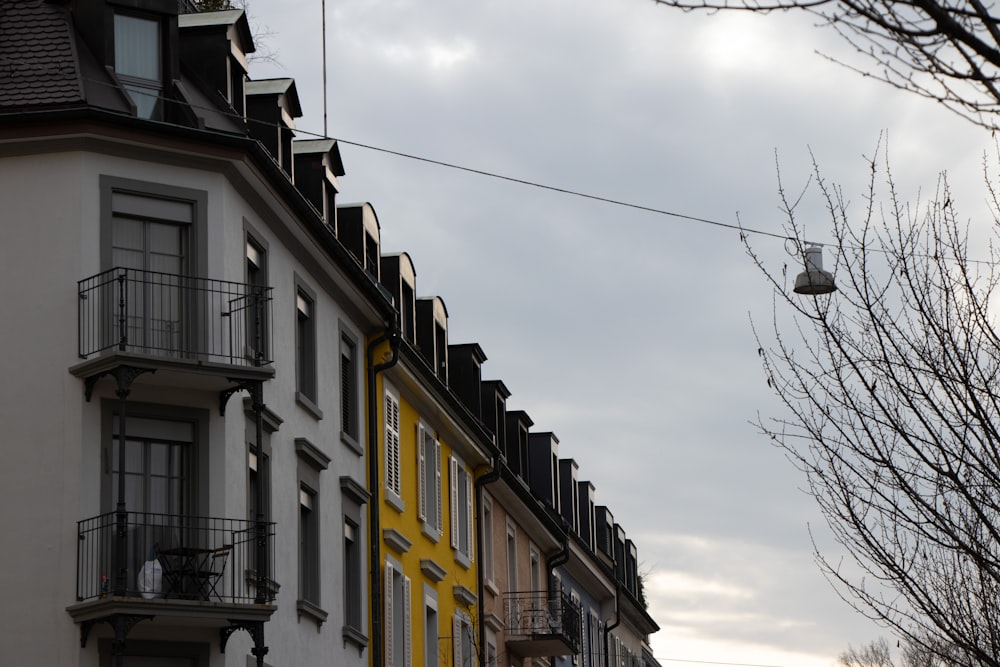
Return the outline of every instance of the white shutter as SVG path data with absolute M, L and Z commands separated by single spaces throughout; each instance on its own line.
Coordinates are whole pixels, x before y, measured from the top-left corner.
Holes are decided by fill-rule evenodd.
M 441 446 L 439 441 L 435 440 L 433 454 L 435 458 L 435 473 L 436 477 L 435 484 L 434 500 L 436 505 L 436 521 L 435 526 L 440 533 L 443 529 L 443 484 L 441 464 Z
M 473 560 L 474 554 L 474 511 L 473 484 L 472 475 L 468 473 L 464 475 L 466 487 L 466 522 L 468 553 L 470 560 Z
M 451 546 L 456 549 L 459 548 L 459 512 L 458 481 L 458 462 L 453 456 L 449 458 L 450 469 L 449 473 L 450 481 L 450 520 Z
M 402 582 L 403 585 L 402 602 L 404 606 L 403 620 L 404 626 L 403 630 L 404 634 L 404 645 L 403 643 L 404 655 L 401 667 L 411 667 L 412 663 L 411 612 L 410 589 L 410 579 L 404 575 Z
M 462 623 L 460 617 L 456 614 L 453 618 L 453 629 L 452 633 L 453 643 L 453 667 L 462 667 L 463 663 L 462 648 Z
M 393 651 L 393 570 L 387 561 L 385 568 L 385 622 L 384 633 L 385 639 L 384 643 L 385 647 L 385 663 L 387 667 L 395 667 Z
M 385 429 L 386 487 L 397 496 L 401 495 L 400 474 L 400 451 L 399 428 L 399 404 L 397 398 L 386 392 Z
M 428 502 L 426 466 L 426 462 L 425 431 L 422 425 L 418 424 L 417 429 L 418 473 L 418 518 L 422 520 L 426 521 L 428 516 Z

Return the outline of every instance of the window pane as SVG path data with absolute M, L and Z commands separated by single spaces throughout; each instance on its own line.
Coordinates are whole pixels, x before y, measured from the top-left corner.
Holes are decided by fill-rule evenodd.
M 115 71 L 121 74 L 157 81 L 161 81 L 159 23 L 155 20 L 126 15 L 116 14 L 114 18 L 115 38 Z

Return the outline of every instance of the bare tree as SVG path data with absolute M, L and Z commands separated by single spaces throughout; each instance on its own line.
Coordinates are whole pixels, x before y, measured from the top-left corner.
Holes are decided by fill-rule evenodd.
M 851 646 L 837 657 L 841 667 L 895 667 L 897 663 L 893 661 L 889 644 L 883 637 L 858 648 Z M 931 650 L 920 644 L 896 642 L 900 652 L 900 658 L 898 664 L 902 667 L 949 667 L 953 664 L 949 659 L 946 652 Z
M 907 642 L 955 665 L 1000 665 L 1000 331 L 997 327 L 998 256 L 991 243 L 976 243 L 974 257 L 969 257 L 969 229 L 960 224 L 944 176 L 930 202 L 912 207 L 900 201 L 890 173 L 879 157 L 872 159 L 866 206 L 851 216 L 841 190 L 814 174 L 831 217 L 835 239 L 833 271 L 840 291 L 826 297 L 791 294 L 786 269 L 770 270 L 748 244 L 748 252 L 776 289 L 772 324 L 765 329 L 754 324 L 767 381 L 785 407 L 784 416 L 760 420 L 759 426 L 806 475 L 808 487 L 847 558 L 816 552 L 818 563 L 845 600 Z M 790 238 L 802 239 L 794 201 L 781 190 Z
M 835 30 L 853 49 L 864 65 L 850 64 L 845 58 L 823 54 L 828 58 L 862 74 L 939 102 L 977 124 L 994 129 L 1000 124 L 1000 15 L 991 4 L 978 0 L 653 0 L 657 3 L 688 10 L 738 10 L 761 13 L 801 10 L 815 17 L 819 26 Z
M 883 638 L 877 640 L 858 648 L 851 646 L 837 657 L 841 667 L 895 667 L 892 659 L 888 642 Z

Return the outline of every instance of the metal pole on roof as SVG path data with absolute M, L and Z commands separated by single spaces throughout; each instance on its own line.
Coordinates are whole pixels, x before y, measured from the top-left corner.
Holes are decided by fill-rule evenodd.
M 327 73 L 326 68 L 327 64 L 326 49 L 326 23 L 325 0 L 321 0 L 322 22 L 322 57 L 323 97 L 323 133 L 324 137 L 328 136 L 327 127 Z

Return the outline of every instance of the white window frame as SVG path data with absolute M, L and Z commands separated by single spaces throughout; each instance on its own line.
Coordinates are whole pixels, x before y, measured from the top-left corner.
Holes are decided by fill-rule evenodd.
M 475 653 L 475 639 L 470 618 L 464 611 L 457 611 L 453 616 L 452 636 L 453 648 L 453 667 L 475 667 L 478 663 Z M 468 657 L 463 650 L 463 637 L 468 636 L 469 652 Z
M 385 667 L 412 667 L 411 607 L 410 603 L 411 587 L 410 579 L 404 575 L 399 564 L 387 559 L 385 565 Z M 403 627 L 398 627 L 397 620 Z M 398 600 L 396 594 L 398 590 L 399 594 Z M 401 656 L 396 654 L 402 652 Z
M 441 462 L 442 458 L 441 442 L 436 438 L 434 432 L 426 422 L 420 420 L 417 425 L 416 439 L 417 443 L 418 509 L 418 518 L 423 522 L 423 532 L 436 542 L 443 531 L 443 491 Z
M 475 533 L 473 527 L 473 483 L 472 476 L 460 459 L 451 454 L 449 458 L 450 470 L 449 478 L 450 492 L 451 545 L 455 552 L 457 560 L 467 568 L 473 560 L 473 546 Z
M 384 498 L 402 512 L 404 508 L 402 497 L 401 465 L 400 420 L 400 398 L 392 389 L 387 387 L 384 392 L 383 406 L 384 410 L 384 449 L 385 467 L 384 484 L 386 493 Z

